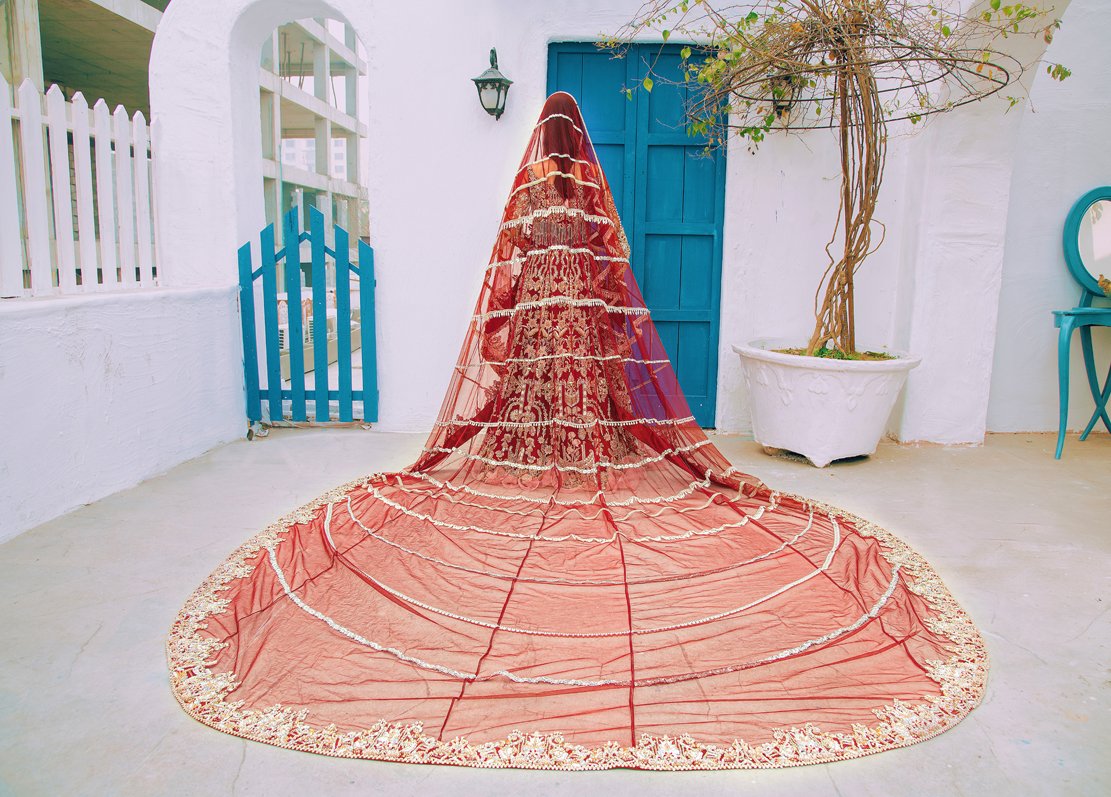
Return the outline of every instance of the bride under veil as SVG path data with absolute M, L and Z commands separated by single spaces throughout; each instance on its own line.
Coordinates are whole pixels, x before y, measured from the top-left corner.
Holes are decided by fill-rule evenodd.
M 892 534 L 834 508 L 776 491 L 731 466 L 694 421 L 633 275 L 628 244 L 578 107 L 570 94 L 548 97 L 520 162 L 441 412 L 418 461 L 398 473 L 377 473 L 339 487 L 276 522 L 239 548 L 191 596 L 171 629 L 168 646 L 173 691 L 186 712 L 210 726 L 247 739 L 333 756 L 487 767 L 701 769 L 768 767 L 833 761 L 913 744 L 953 726 L 979 702 L 987 676 L 981 636 L 927 563 Z

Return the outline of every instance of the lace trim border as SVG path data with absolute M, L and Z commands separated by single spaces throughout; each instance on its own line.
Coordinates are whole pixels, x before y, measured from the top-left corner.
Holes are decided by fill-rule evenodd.
M 493 318 L 512 317 L 520 311 L 560 306 L 579 308 L 597 308 L 602 309 L 606 312 L 630 315 L 649 315 L 649 310 L 645 307 L 628 307 L 611 305 L 601 299 L 576 299 L 566 296 L 556 296 L 538 300 L 518 303 L 514 307 L 475 314 L 471 319 L 476 322 L 480 322 Z
M 538 511 L 551 522 L 561 521 L 572 513 L 577 513 L 583 521 L 594 521 L 609 512 L 614 522 L 624 522 L 634 515 L 641 514 L 648 518 L 657 518 L 669 512 L 681 515 L 703 511 L 711 506 L 733 506 L 734 501 L 740 501 L 740 496 L 731 498 L 722 493 L 713 493 L 702 503 L 696 506 L 682 507 L 663 505 L 657 509 L 643 508 L 632 509 L 619 517 L 612 516 L 611 507 L 628 506 L 628 501 L 621 504 L 592 505 L 598 508 L 594 514 L 588 516 L 578 504 L 564 503 L 566 510 L 557 516 L 549 513 L 549 504 L 546 500 L 526 511 L 465 501 L 442 492 L 408 488 L 401 481 L 397 483 L 388 482 L 391 489 L 427 500 L 443 501 L 460 506 L 465 506 L 495 513 L 536 519 Z M 778 506 L 779 494 L 772 491 L 765 511 L 774 511 Z M 501 496 L 504 501 L 511 503 L 528 499 L 521 496 Z M 716 500 L 720 497 L 722 502 Z
M 377 488 L 368 487 L 367 492 L 371 497 L 389 507 L 406 515 L 438 527 L 489 535 L 546 542 L 573 541 L 594 544 L 614 542 L 620 537 L 632 543 L 669 542 L 692 538 L 698 536 L 714 536 L 732 528 L 740 528 L 752 521 L 759 521 L 767 511 L 775 511 L 779 506 L 775 503 L 760 506 L 753 514 L 744 514 L 740 520 L 705 529 L 693 529 L 676 535 L 660 535 L 648 537 L 631 537 L 615 532 L 607 537 L 585 537 L 573 534 L 561 536 L 539 537 L 535 535 L 508 531 L 500 531 L 472 525 L 454 524 L 408 508 L 384 496 Z
M 580 429 L 588 429 L 596 426 L 617 427 L 633 426 L 642 424 L 651 425 L 680 425 L 694 422 L 695 418 L 691 416 L 674 419 L 665 419 L 643 418 L 632 420 L 621 420 L 617 421 L 596 418 L 586 422 L 580 422 L 557 418 L 534 421 L 492 421 L 486 422 L 463 419 L 436 422 L 436 427 L 473 426 L 488 428 L 530 428 L 538 426 L 550 426 L 554 425 Z
M 850 732 L 827 732 L 812 723 L 774 730 L 770 741 L 754 744 L 738 739 L 730 743 L 703 743 L 689 734 L 667 735 L 641 734 L 635 746 L 613 741 L 597 747 L 568 743 L 562 734 L 514 731 L 499 740 L 473 744 L 463 737 L 445 741 L 424 733 L 422 723 L 377 722 L 365 729 L 348 731 L 310 721 L 308 710 L 276 705 L 260 709 L 245 709 L 243 702 L 225 699 L 235 687 L 234 675 L 212 673 L 210 659 L 224 644 L 203 634 L 206 619 L 226 611 L 228 600 L 219 596 L 232 581 L 252 574 L 262 549 L 277 542 L 292 525 L 308 522 L 320 508 L 385 475 L 376 474 L 334 489 L 281 518 L 235 550 L 190 596 L 170 629 L 166 648 L 173 694 L 185 712 L 205 725 L 238 737 L 288 749 L 337 757 L 486 768 L 510 768 L 583 771 L 622 768 L 671 771 L 781 768 L 853 759 L 926 741 L 956 725 L 982 701 L 989 667 L 986 647 L 981 634 L 929 564 L 907 544 L 884 529 L 833 506 L 790 495 L 794 499 L 832 513 L 853 524 L 859 534 L 879 540 L 881 555 L 907 577 L 907 586 L 937 611 L 926 621 L 931 630 L 952 642 L 952 656 L 928 663 L 929 676 L 940 685 L 942 694 L 915 704 L 900 700 L 874 710 L 878 721 L 873 725 L 855 724 Z
M 657 365 L 670 364 L 670 359 L 643 359 L 613 355 L 584 355 L 562 354 L 552 354 L 526 358 L 521 357 L 508 359 L 500 361 L 486 361 L 472 362 L 454 366 L 455 370 L 464 374 L 469 368 L 480 368 L 488 366 L 502 366 L 510 364 L 531 363 L 557 359 L 571 359 L 579 361 L 587 361 L 604 362 L 615 361 L 645 365 Z M 645 422 L 646 418 L 639 421 L 628 422 L 630 423 Z
M 487 266 L 486 271 L 508 265 L 522 265 L 528 257 L 539 255 L 554 251 L 563 251 L 573 254 L 584 254 L 591 255 L 594 260 L 612 262 L 629 263 L 628 257 L 605 255 L 599 254 L 587 247 L 573 247 L 566 244 L 553 244 L 546 247 L 529 250 L 525 255 L 513 257 L 506 260 L 494 261 Z
M 468 673 L 413 657 L 398 649 L 372 641 L 349 629 L 305 603 L 292 589 L 278 563 L 274 546 L 268 546 L 267 551 L 269 564 L 288 598 L 306 613 L 322 621 L 338 633 L 364 646 L 393 655 L 405 663 L 463 680 L 489 681 L 500 677 L 518 683 L 526 683 L 592 687 L 611 686 L 642 687 L 675 683 L 720 675 L 752 668 L 784 659 L 829 642 L 858 629 L 876 617 L 892 596 L 900 581 L 901 565 L 895 565 L 885 591 L 867 611 L 851 623 L 794 646 L 755 660 L 698 671 L 641 679 L 585 679 L 519 676 L 508 670 L 501 670 L 484 675 Z M 463 618 L 407 598 L 371 578 L 376 584 L 397 597 L 442 615 L 499 630 L 544 636 L 581 637 L 630 635 L 638 631 L 603 634 L 562 634 L 523 630 Z M 746 606 L 714 616 L 724 617 L 759 604 L 810 578 L 814 573 Z M 333 504 L 329 504 L 325 524 L 325 533 L 330 537 L 328 530 Z M 833 551 L 821 569 L 828 568 Z M 673 627 L 678 628 L 701 624 L 697 622 Z
M 535 465 L 485 457 L 475 454 L 463 454 L 463 459 L 482 462 L 488 465 L 539 472 L 554 470 L 584 474 L 595 474 L 601 469 L 625 470 L 638 468 L 653 463 L 662 461 L 672 455 L 689 452 L 710 444 L 710 439 L 705 439 L 694 444 L 666 449 L 657 456 L 644 458 L 634 462 L 620 463 L 601 461 L 590 467 L 582 467 L 556 464 L 548 465 Z M 457 453 L 460 449 L 435 446 L 421 449 L 426 453 L 443 453 L 450 454 Z
M 604 492 L 598 490 L 588 498 L 568 501 L 555 498 L 538 498 L 522 494 L 502 495 L 477 490 L 466 485 L 456 485 L 449 481 L 441 481 L 428 474 L 410 470 L 401 470 L 396 475 L 400 481 L 401 476 L 408 476 L 429 482 L 439 489 L 455 492 L 464 492 L 475 496 L 510 501 L 522 501 L 537 504 L 546 505 L 550 503 L 559 506 L 584 506 L 595 505 Z M 680 500 L 701 489 L 708 488 L 713 482 L 712 471 L 708 469 L 705 473 L 703 479 L 690 482 L 685 488 L 672 495 L 653 498 L 642 498 L 634 496 L 622 501 L 606 501 L 606 507 L 622 507 L 637 504 L 656 504 L 669 503 Z M 736 471 L 734 467 L 722 472 L 722 478 Z M 743 484 L 739 491 L 743 491 Z
M 517 171 L 518 174 L 532 166 L 543 163 L 547 163 L 554 158 L 560 158 L 595 168 L 597 168 L 596 164 L 590 161 L 572 157 L 570 154 L 560 153 L 553 153 L 539 160 L 530 161 L 522 166 Z
M 580 218 L 587 222 L 602 224 L 612 226 L 614 222 L 607 216 L 587 213 L 584 209 L 568 207 L 561 205 L 554 205 L 548 208 L 539 209 L 503 222 L 499 229 L 504 230 L 527 224 L 538 218 L 546 218 L 552 216 L 567 216 Z
M 578 126 L 573 118 L 565 114 L 559 113 L 553 113 L 540 119 L 534 126 L 534 130 L 550 120 L 558 118 L 564 119 L 571 123 L 572 127 L 581 134 L 585 134 L 582 128 Z
M 370 537 L 415 557 L 438 565 L 500 580 L 542 584 L 556 584 L 572 586 L 630 586 L 704 577 L 730 571 L 772 557 L 795 544 L 813 529 L 814 511 L 810 511 L 807 525 L 795 536 L 783 542 L 776 548 L 746 560 L 704 571 L 623 581 L 524 577 L 513 573 L 496 573 L 449 562 L 415 550 L 383 536 L 363 523 L 354 513 L 351 506 L 351 493 L 346 498 L 346 511 L 351 520 Z M 689 532 L 681 536 L 685 538 L 693 535 Z M 619 523 L 623 519 L 614 519 Z
M 630 628 L 617 631 L 569 632 L 523 628 L 491 622 L 456 613 L 422 601 L 395 588 L 364 572 L 363 576 L 382 590 L 404 602 L 458 621 L 494 630 L 530 636 L 584 639 L 637 636 L 677 630 L 708 624 L 741 613 L 775 598 L 827 571 L 831 565 L 841 542 L 841 530 L 835 519 L 831 516 L 833 535 L 831 546 L 822 564 L 806 574 L 750 602 L 710 615 L 678 623 L 644 628 Z M 269 560 L 287 596 L 311 615 L 320 619 L 342 634 L 380 651 L 388 650 L 353 634 L 330 618 L 308 607 L 290 588 L 276 560 L 274 546 L 268 546 Z M 759 662 L 765 663 L 786 657 L 860 627 L 867 618 L 876 614 L 866 614 L 853 625 L 832 632 Z M 557 682 L 562 684 L 594 686 L 623 684 L 640 685 L 647 683 L 616 680 L 587 681 L 571 679 Z M 893 592 L 898 579 L 899 568 L 895 566 L 890 587 L 881 601 L 874 606 L 872 612 L 877 613 Z M 326 506 L 324 532 L 332 546 L 331 523 L 335 502 Z M 417 666 L 429 666 L 442 672 L 447 671 L 424 661 Z M 459 677 L 477 678 L 475 673 Z M 534 534 L 528 539 L 539 539 Z
M 549 172 L 543 177 L 523 183 L 513 190 L 510 195 L 511 197 L 517 193 L 530 187 L 539 184 L 547 182 L 550 177 L 555 176 L 561 176 L 583 186 L 595 188 L 601 190 L 602 186 L 598 183 L 592 181 L 584 180 L 571 173 L 553 170 Z

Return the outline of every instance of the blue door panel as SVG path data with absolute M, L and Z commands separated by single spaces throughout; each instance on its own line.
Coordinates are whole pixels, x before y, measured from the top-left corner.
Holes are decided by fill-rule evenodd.
M 645 241 L 643 264 L 643 281 L 639 282 L 646 303 L 649 307 L 657 310 L 668 309 L 678 309 L 681 290 L 681 270 L 675 266 L 681 261 L 683 238 L 677 235 L 647 235 Z
M 678 350 L 678 323 L 667 321 L 656 321 L 655 323 L 661 342 L 671 358 L 673 352 Z
M 583 80 L 579 94 L 574 94 L 579 103 L 591 135 L 614 131 L 624 132 L 628 99 L 612 87 L 624 85 L 627 68 L 624 61 L 611 58 L 608 53 L 596 52 L 582 55 Z
M 707 156 L 701 147 L 687 147 L 683 161 L 684 169 L 682 187 L 683 201 L 683 221 L 694 223 L 713 223 L 716 209 L 717 199 L 715 192 L 716 184 L 716 165 L 713 158 Z
M 680 369 L 678 374 L 680 381 L 688 386 L 694 395 L 705 397 L 711 388 L 707 381 L 707 370 L 700 364 L 714 353 L 710 348 L 710 326 L 709 322 L 699 323 L 690 322 L 678 324 L 678 348 L 680 355 Z
M 678 307 L 685 310 L 702 311 L 711 306 L 714 294 L 714 236 L 698 235 L 687 235 L 682 238 L 680 261 L 681 277 L 679 288 Z
M 614 59 L 590 43 L 551 44 L 548 67 L 548 93 L 560 90 L 573 94 L 579 103 L 632 248 L 632 268 L 693 413 L 702 426 L 713 426 L 715 420 L 722 225 L 724 202 L 724 152 L 704 153 L 705 139 L 686 134 L 684 110 L 691 90 L 682 83 L 680 45 L 641 44 L 632 46 L 624 59 Z M 649 74 L 655 80 L 652 92 L 637 90 L 629 101 L 621 89 L 639 86 Z
M 625 149 L 624 145 L 604 144 L 600 145 L 595 142 L 595 150 L 604 173 L 614 193 L 614 200 L 619 216 L 623 216 L 625 208 L 623 193 L 620 189 L 624 182 L 625 176 Z
M 566 52 L 552 51 L 550 57 L 549 80 L 548 79 L 549 94 L 558 91 L 564 91 L 578 98 L 582 96 L 583 56 L 580 52 Z
M 649 200 L 645 208 L 645 221 L 681 221 L 682 216 L 684 193 L 683 189 L 684 155 L 682 148 L 666 146 L 652 146 L 647 148 L 647 195 Z
M 640 48 L 643 52 L 641 59 L 646 64 L 645 74 L 650 70 L 656 84 L 652 92 L 648 94 L 649 116 L 647 130 L 652 133 L 668 132 L 681 134 L 686 139 L 685 122 L 685 113 L 686 91 L 684 87 L 670 84 L 683 80 L 680 68 L 680 58 L 676 51 L 666 52 L 656 57 L 660 46 L 650 46 Z

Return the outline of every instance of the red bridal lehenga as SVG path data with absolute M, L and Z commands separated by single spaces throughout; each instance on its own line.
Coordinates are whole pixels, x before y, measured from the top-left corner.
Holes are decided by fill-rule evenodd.
M 775 767 L 851 758 L 920 742 L 958 723 L 981 699 L 988 667 L 982 637 L 926 562 L 890 533 L 832 507 L 776 491 L 731 467 L 693 420 L 629 266 L 629 248 L 575 100 L 562 92 L 549 98 L 520 165 L 443 409 L 420 459 L 405 471 L 375 474 L 336 489 L 284 518 L 243 545 L 196 590 L 171 628 L 168 649 L 174 693 L 188 714 L 221 731 L 282 747 L 346 757 L 487 767 L 697 769 Z

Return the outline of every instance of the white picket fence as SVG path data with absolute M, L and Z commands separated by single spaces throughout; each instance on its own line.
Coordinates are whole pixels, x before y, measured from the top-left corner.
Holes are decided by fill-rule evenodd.
M 112 114 L 102 98 L 90 110 L 86 99 L 78 92 L 68 102 L 56 84 L 44 96 L 28 79 L 14 93 L 0 76 L 0 298 L 124 290 L 157 285 L 150 162 L 150 131 L 141 111 L 130 118 L 121 105 Z

